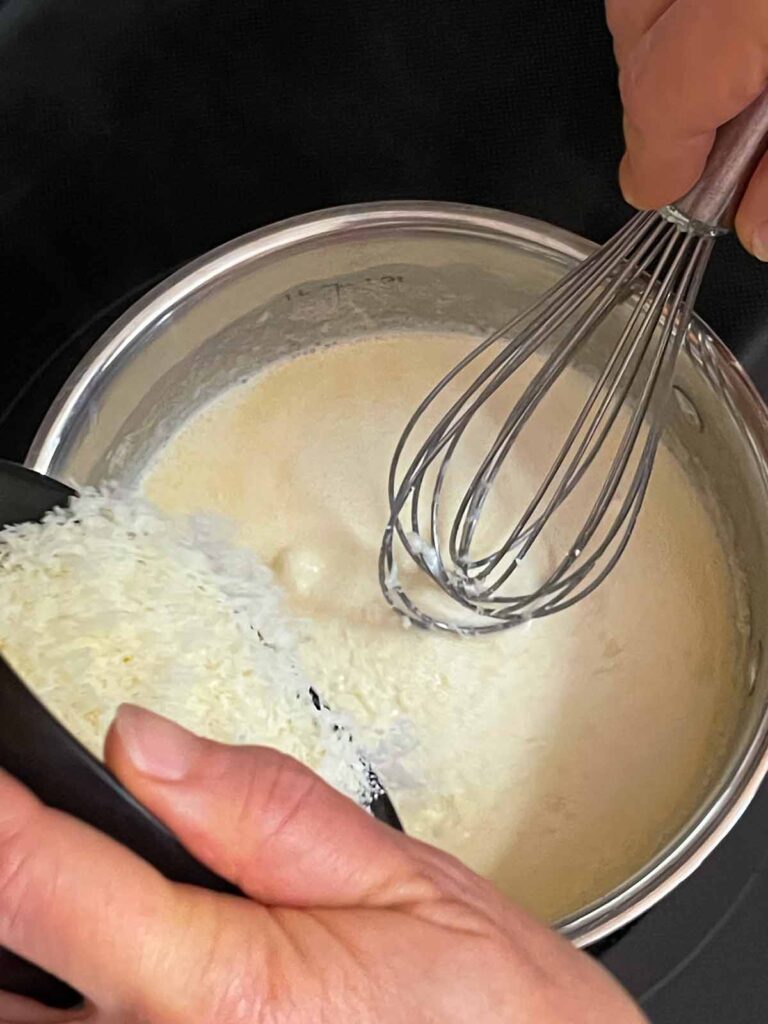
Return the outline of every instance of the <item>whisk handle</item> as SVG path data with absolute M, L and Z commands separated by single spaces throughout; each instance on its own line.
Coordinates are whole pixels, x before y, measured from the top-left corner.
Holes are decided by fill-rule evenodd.
M 749 107 L 719 129 L 704 172 L 697 184 L 681 199 L 665 211 L 673 219 L 679 219 L 701 234 L 716 234 L 732 228 L 737 207 L 754 169 L 768 143 L 768 88 Z

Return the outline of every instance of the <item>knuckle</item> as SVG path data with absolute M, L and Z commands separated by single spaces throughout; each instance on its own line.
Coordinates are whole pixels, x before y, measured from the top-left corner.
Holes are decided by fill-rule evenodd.
M 289 757 L 281 757 L 276 759 L 266 783 L 265 797 L 261 802 L 252 799 L 248 802 L 252 813 L 255 805 L 260 804 L 261 823 L 260 828 L 262 843 L 266 844 L 285 834 L 296 822 L 300 820 L 311 806 L 319 788 L 323 784 L 319 777 Z M 252 785 L 261 788 L 265 783 L 254 780 Z

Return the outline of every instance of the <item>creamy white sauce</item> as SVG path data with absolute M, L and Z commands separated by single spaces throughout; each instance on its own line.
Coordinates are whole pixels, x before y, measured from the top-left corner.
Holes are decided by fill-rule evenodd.
M 738 641 L 733 583 L 718 532 L 695 488 L 669 450 L 661 449 L 638 528 L 618 569 L 590 599 L 559 615 L 489 638 L 469 639 L 408 629 L 383 601 L 377 581 L 378 548 L 387 514 L 385 485 L 393 447 L 414 406 L 469 345 L 469 339 L 403 333 L 332 347 L 282 364 L 227 393 L 192 419 L 163 449 L 143 482 L 148 496 L 169 512 L 215 511 L 236 520 L 240 538 L 274 568 L 294 612 L 310 620 L 310 639 L 301 650 L 305 667 L 332 707 L 349 711 L 370 730 L 365 741 L 404 717 L 402 771 L 386 779 L 408 831 L 455 854 L 542 917 L 554 920 L 601 896 L 639 869 L 685 823 L 718 766 L 734 722 Z M 515 466 L 528 481 L 544 470 L 552 439 L 534 433 Z M 554 412 L 562 427 L 574 414 L 577 384 Z M 460 455 L 469 466 L 477 455 L 469 445 Z

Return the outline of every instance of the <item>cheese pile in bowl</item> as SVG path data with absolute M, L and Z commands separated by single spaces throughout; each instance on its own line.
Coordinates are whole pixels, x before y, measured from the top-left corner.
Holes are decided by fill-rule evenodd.
M 98 757 L 116 707 L 127 700 L 148 707 L 221 742 L 270 744 L 307 763 L 338 788 L 365 804 L 371 795 L 357 730 L 350 717 L 314 705 L 311 682 L 297 657 L 302 628 L 287 613 L 272 573 L 250 552 L 228 542 L 224 525 L 202 517 L 167 517 L 136 495 L 87 490 L 64 509 L 53 510 L 41 523 L 28 523 L 0 530 L 0 653 L 73 734 Z M 387 743 L 369 729 L 381 755 Z

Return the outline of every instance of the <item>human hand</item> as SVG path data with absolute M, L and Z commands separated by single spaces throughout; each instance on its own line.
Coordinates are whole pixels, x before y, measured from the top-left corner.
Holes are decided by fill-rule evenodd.
M 41 805 L 22 785 L 0 772 L 0 943 L 71 983 L 88 996 L 89 1007 L 69 1016 L 0 993 L 0 1021 L 47 1022 L 81 1019 L 102 1024 L 279 1024 L 453 1022 L 532 1024 L 642 1024 L 642 1017 L 614 981 L 593 961 L 506 901 L 492 887 L 449 856 L 383 826 L 294 761 L 266 748 L 228 747 L 201 740 L 163 719 L 132 707 L 122 708 L 107 740 L 107 761 L 129 789 L 177 833 L 192 853 L 251 897 L 231 897 L 171 883 L 127 849 L 78 821 Z
M 626 200 L 638 208 L 657 208 L 683 197 L 701 176 L 718 127 L 738 114 L 762 93 L 768 82 L 768 3 L 764 0 L 606 0 L 608 25 L 613 36 L 623 103 L 626 150 L 619 175 Z M 768 261 L 768 154 L 756 170 L 740 204 L 735 227 L 744 246 L 761 260 Z

